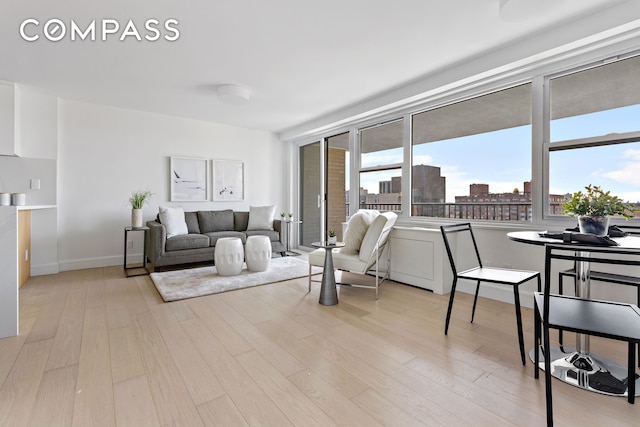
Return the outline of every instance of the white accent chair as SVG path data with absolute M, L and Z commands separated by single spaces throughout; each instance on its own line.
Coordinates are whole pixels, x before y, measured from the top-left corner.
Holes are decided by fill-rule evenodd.
M 377 214 L 367 228 L 358 250 L 353 250 L 348 244 L 346 248 L 332 249 L 333 264 L 335 269 L 361 274 L 371 273 L 375 275 L 375 285 L 364 285 L 348 284 L 351 286 L 375 289 L 377 300 L 379 293 L 379 287 L 389 276 L 389 271 L 379 272 L 379 260 L 384 251 L 391 231 L 397 219 L 397 215 L 392 212 Z M 311 280 L 312 266 L 324 267 L 325 249 L 317 249 L 309 254 L 309 275 L 308 280 L 309 292 L 311 288 L 311 282 L 316 280 Z M 354 217 L 351 218 L 345 236 L 349 235 L 349 227 Z M 380 273 L 384 274 L 381 281 Z

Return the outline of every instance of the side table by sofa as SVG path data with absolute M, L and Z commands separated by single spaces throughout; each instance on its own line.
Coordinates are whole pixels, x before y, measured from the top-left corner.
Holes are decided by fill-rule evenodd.
M 130 277 L 144 275 L 148 275 L 149 271 L 147 267 L 147 233 L 149 230 L 147 226 L 139 227 L 126 226 L 124 229 L 124 268 L 126 277 Z M 128 266 L 127 261 L 128 237 L 130 232 L 139 232 L 143 232 L 143 260 L 141 265 L 134 265 Z M 132 270 L 143 270 L 136 273 Z
M 285 256 L 298 256 L 302 254 L 301 253 L 290 250 L 291 227 L 292 224 L 296 224 L 298 225 L 303 222 L 300 220 L 292 221 L 294 220 L 286 220 L 282 222 L 284 222 L 285 226 L 284 232 L 285 242 Z

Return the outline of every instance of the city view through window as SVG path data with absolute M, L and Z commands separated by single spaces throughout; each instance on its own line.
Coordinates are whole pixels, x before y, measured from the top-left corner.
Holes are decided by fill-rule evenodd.
M 414 145 L 412 173 L 412 216 L 448 217 L 513 221 L 529 221 L 531 217 L 531 125 L 526 125 L 446 140 Z M 640 202 L 640 141 L 550 152 L 549 158 L 549 214 L 561 215 L 560 204 L 568 194 L 582 190 L 589 184 L 598 185 L 627 201 L 634 203 Z M 553 139 L 559 141 L 608 134 L 637 131 L 640 114 L 640 104 L 610 110 L 553 120 L 551 124 Z M 360 173 L 360 206 L 385 210 L 401 210 L 401 173 L 395 169 Z M 368 156 L 371 164 L 402 164 L 402 147 L 378 152 L 378 157 Z
M 328 138 L 329 156 L 328 190 L 332 206 L 339 205 L 329 216 L 328 226 L 336 227 L 350 214 L 349 203 L 356 203 L 361 208 L 396 211 L 406 216 L 418 216 L 505 221 L 532 221 L 533 207 L 542 204 L 544 217 L 562 215 L 561 203 L 565 198 L 589 185 L 595 185 L 640 208 L 640 81 L 637 77 L 640 66 L 640 56 L 629 56 L 623 59 L 587 65 L 575 71 L 545 77 L 543 85 L 529 82 L 425 110 L 412 112 L 355 130 L 359 159 L 351 159 L 348 132 Z M 532 123 L 532 102 L 534 89 L 538 99 L 546 99 L 542 120 Z M 350 168 L 357 164 L 358 196 L 350 197 Z M 532 134 L 542 135 L 547 127 L 549 135 L 536 143 L 532 143 Z M 541 166 L 532 171 L 533 152 L 541 161 Z M 533 187 L 542 194 L 541 200 L 533 200 Z

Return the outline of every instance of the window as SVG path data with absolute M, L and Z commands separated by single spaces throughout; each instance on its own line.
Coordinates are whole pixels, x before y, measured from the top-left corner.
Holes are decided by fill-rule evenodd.
M 360 130 L 360 167 L 359 178 L 360 182 L 359 199 L 360 208 L 367 209 L 376 209 L 382 211 L 401 211 L 403 148 L 403 120 L 399 119 Z
M 417 114 L 412 116 L 412 164 L 411 207 L 413 216 L 422 216 L 509 221 L 529 221 L 531 217 L 531 84 L 528 83 Z M 514 200 L 508 203 L 494 201 L 497 199 Z
M 588 184 L 598 185 L 627 201 L 635 203 L 640 201 L 640 85 L 640 57 L 638 56 L 608 63 L 549 79 L 550 143 L 545 145 L 545 152 L 548 156 L 548 182 L 549 206 L 547 212 L 552 215 L 561 215 L 560 205 L 566 194 L 581 190 Z
M 558 220 L 562 214 L 561 204 L 568 194 L 582 190 L 589 184 L 598 185 L 623 199 L 640 207 L 640 80 L 640 50 L 593 64 L 593 54 L 602 55 L 603 49 L 588 50 L 560 60 L 582 61 L 577 68 L 552 74 L 543 71 L 561 62 L 541 63 L 538 70 L 528 69 L 452 86 L 452 91 L 434 92 L 434 98 L 424 99 L 423 103 L 389 108 L 397 119 L 366 126 L 361 123 L 342 124 L 350 134 L 349 147 L 335 147 L 345 150 L 345 168 L 352 171 L 351 183 L 347 172 L 345 182 L 351 197 L 350 213 L 356 207 L 395 211 L 406 216 L 496 221 L 544 223 L 545 219 Z M 460 94 L 476 91 L 478 87 L 486 88 L 479 96 L 461 98 Z

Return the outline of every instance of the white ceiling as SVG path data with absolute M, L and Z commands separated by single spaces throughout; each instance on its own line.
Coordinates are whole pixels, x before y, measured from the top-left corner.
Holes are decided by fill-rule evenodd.
M 395 89 L 470 58 L 475 58 L 521 40 L 539 36 L 552 29 L 562 28 L 565 33 L 584 34 L 583 21 L 595 14 L 606 14 L 612 8 L 633 3 L 635 14 L 621 14 L 612 21 L 620 25 L 640 18 L 640 0 L 566 0 L 555 7 L 521 22 L 506 22 L 499 18 L 499 0 L 297 0 L 101 0 L 3 0 L 0 30 L 0 79 L 25 84 L 65 98 L 276 132 L 280 132 Z M 113 35 L 106 41 L 70 41 L 68 37 L 59 42 L 51 42 L 42 37 L 36 42 L 26 42 L 19 36 L 19 27 L 25 18 L 37 18 L 41 24 L 52 18 L 59 18 L 69 26 L 72 20 L 84 29 L 91 20 L 116 19 L 123 25 L 131 18 L 143 36 L 145 19 L 177 19 L 180 36 L 177 41 L 137 41 L 131 37 L 124 41 Z M 248 86 L 253 94 L 250 103 L 241 106 L 223 104 L 215 96 L 215 86 L 230 83 Z

